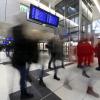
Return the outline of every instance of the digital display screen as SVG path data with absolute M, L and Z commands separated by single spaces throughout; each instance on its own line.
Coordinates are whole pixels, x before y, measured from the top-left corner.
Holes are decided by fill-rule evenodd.
M 39 21 L 46 24 L 47 16 L 47 12 L 35 6 L 31 5 L 30 4 L 30 9 L 29 18 L 32 19 Z
M 39 21 L 43 23 L 43 24 L 47 24 L 57 27 L 59 22 L 59 18 L 56 16 L 42 9 L 31 4 L 30 7 L 29 17 L 30 19 Z
M 57 27 L 58 26 L 59 18 L 58 17 L 51 14 L 48 14 L 47 21 L 48 24 L 52 25 Z
M 31 15 L 32 13 L 31 17 L 34 18 L 35 18 L 35 14 L 36 8 L 32 8 L 31 12 L 32 10 Z
M 39 9 L 36 9 L 35 14 L 35 19 L 39 20 L 40 21 L 46 23 L 47 15 L 47 13 L 46 12 Z

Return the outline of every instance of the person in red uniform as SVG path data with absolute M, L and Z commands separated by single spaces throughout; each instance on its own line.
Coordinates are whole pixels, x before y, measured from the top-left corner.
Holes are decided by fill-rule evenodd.
M 92 48 L 91 44 L 88 43 L 87 39 L 83 39 L 85 40 L 82 40 L 78 43 L 77 48 L 77 52 L 78 62 L 79 68 L 81 65 L 82 71 L 82 75 L 88 78 L 89 80 L 89 82 L 87 88 L 87 92 L 86 90 L 87 94 L 88 94 L 98 98 L 99 96 L 93 89 L 93 85 L 92 87 L 90 76 L 88 76 L 86 72 L 87 70 L 85 69 L 89 66 L 86 65 L 90 65 L 90 64 L 92 60 L 91 61 L 91 57 L 93 54 L 93 46 Z
M 80 68 L 82 68 L 83 58 L 83 52 L 82 48 L 83 44 L 83 40 L 80 40 L 78 43 L 77 48 L 76 46 L 77 59 L 78 63 L 77 67 Z
M 81 44 L 82 46 L 81 45 L 82 58 L 83 62 L 82 60 L 83 66 L 83 73 L 82 71 L 83 76 L 88 77 L 86 78 L 91 78 L 89 77 L 91 76 L 87 75 L 86 70 L 87 67 L 90 67 L 91 62 L 92 62 L 94 50 L 92 45 L 88 42 L 88 39 L 84 39 L 83 43 Z
M 98 68 L 97 66 L 96 70 L 100 71 L 100 39 L 99 41 L 95 48 L 95 52 L 96 56 L 98 59 Z
M 90 65 L 93 61 L 94 47 L 89 43 L 88 39 L 86 39 L 84 40 L 83 49 L 84 61 L 84 65 L 88 67 L 90 66 Z

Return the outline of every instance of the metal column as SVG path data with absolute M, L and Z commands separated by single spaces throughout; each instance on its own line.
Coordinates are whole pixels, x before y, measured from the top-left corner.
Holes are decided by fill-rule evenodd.
M 79 0 L 79 31 L 78 36 L 78 40 L 80 40 L 82 32 L 82 0 Z

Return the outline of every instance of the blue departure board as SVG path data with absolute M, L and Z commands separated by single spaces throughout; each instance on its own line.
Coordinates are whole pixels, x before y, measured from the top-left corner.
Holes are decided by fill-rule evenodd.
M 47 24 L 57 27 L 59 23 L 59 17 L 56 16 L 42 9 L 31 4 L 30 7 L 29 18 L 32 20 L 36 20 L 42 22 L 43 24 Z
M 36 9 L 35 14 L 35 19 L 40 21 L 46 23 L 47 17 L 47 13 L 46 12 L 39 9 Z
M 59 18 L 56 16 L 52 14 L 48 14 L 47 21 L 48 24 L 52 25 L 57 27 L 58 26 Z

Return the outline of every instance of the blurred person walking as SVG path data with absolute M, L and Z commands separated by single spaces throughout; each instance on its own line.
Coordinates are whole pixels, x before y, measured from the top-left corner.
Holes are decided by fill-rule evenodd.
M 56 65 L 56 60 L 61 60 L 62 66 L 63 69 L 64 67 L 64 62 L 63 64 L 64 59 L 63 61 L 64 56 L 63 51 L 63 44 L 61 40 L 57 37 L 52 37 L 54 38 L 50 39 L 47 45 L 48 50 L 50 55 L 50 59 L 48 65 L 48 69 L 53 69 L 51 68 L 51 64 L 53 61 L 54 73 L 54 79 L 59 80 L 60 80 L 60 77 L 59 79 L 57 75 L 58 69 Z
M 94 48 L 89 42 L 87 38 L 86 40 L 85 38 L 83 47 L 84 53 L 83 52 L 84 56 L 84 65 L 85 65 L 89 67 L 91 66 L 91 64 L 93 61 L 94 55 L 93 57 L 94 52 Z
M 100 39 L 99 41 L 95 48 L 95 52 L 96 56 L 98 59 L 98 68 L 97 66 L 96 70 L 100 71 Z
M 86 72 L 87 70 L 87 69 L 91 67 L 91 63 L 93 63 L 93 59 L 94 55 L 93 57 L 94 53 L 94 47 L 89 43 L 88 39 L 84 39 L 82 50 L 83 50 L 83 65 L 84 65 L 83 69 L 83 73 L 82 74 L 88 78 L 90 78 L 89 74 L 88 76 Z
M 91 83 L 91 79 L 89 75 L 87 75 L 86 71 L 90 69 L 92 67 L 90 65 L 93 60 L 92 59 L 94 50 L 92 45 L 90 43 L 89 44 L 87 39 L 83 39 L 85 40 L 80 41 L 77 46 L 77 50 L 78 60 L 78 67 L 81 68 L 82 68 L 82 75 L 88 78 L 89 79 L 88 88 L 87 86 L 87 91 L 85 91 L 89 94 L 98 98 L 99 96 L 93 89 L 93 87 Z
M 38 45 L 36 44 L 38 44 L 38 40 L 34 38 L 33 40 L 30 39 L 26 36 L 25 35 L 27 27 L 26 19 L 24 14 L 19 14 L 19 18 L 16 19 L 19 21 L 19 25 L 15 26 L 11 29 L 13 38 L 14 38 L 14 48 L 12 60 L 12 64 L 17 70 L 18 68 L 18 70 L 20 74 L 20 85 L 21 95 L 21 99 L 27 98 L 31 98 L 35 96 L 34 95 L 30 93 L 27 92 L 27 85 L 26 81 L 28 80 L 29 76 L 29 72 L 30 64 L 33 63 L 38 63 L 39 55 Z M 29 80 L 30 82 L 30 79 Z
M 20 78 L 21 76 L 20 81 L 20 85 L 21 95 L 21 99 L 26 98 L 32 98 L 33 96 L 33 94 L 29 93 L 28 94 L 26 87 L 27 89 L 27 85 L 26 81 L 28 80 L 29 69 L 29 66 L 26 66 L 26 64 L 30 64 L 29 65 L 33 62 L 36 62 L 37 64 L 38 60 L 38 54 L 37 41 L 35 40 L 33 41 L 25 38 L 24 34 L 23 36 L 24 25 L 22 24 L 17 26 L 16 26 L 12 28 L 13 36 L 13 37 L 15 41 L 14 46 L 14 50 L 12 59 L 12 63 L 15 68 L 17 68 L 20 73 Z
M 39 59 L 39 50 L 38 46 L 39 40 L 46 40 L 51 38 L 53 34 L 51 34 L 51 35 L 45 32 L 44 33 L 44 34 L 38 30 L 34 29 L 33 31 L 33 27 L 30 22 L 29 24 L 26 19 L 26 14 L 24 13 L 20 13 L 17 17 L 17 22 L 19 22 L 19 25 L 16 26 L 12 28 L 12 35 L 14 39 L 14 51 L 12 59 L 12 63 L 15 68 L 17 68 L 20 73 L 20 84 L 21 96 L 22 100 L 24 98 L 32 98 L 33 96 L 33 94 L 27 92 L 27 87 L 26 80 L 31 81 L 29 76 L 29 72 L 30 64 L 33 63 L 38 63 Z M 42 67 L 39 78 L 39 84 L 42 86 L 46 87 L 45 83 L 43 81 L 44 67 L 42 63 Z
M 94 50 L 93 46 L 89 43 L 87 39 L 83 39 L 85 40 L 82 40 L 78 43 L 77 48 L 77 52 L 78 64 L 78 68 L 82 68 L 83 69 L 83 73 L 82 74 L 87 77 L 89 78 L 89 77 L 86 72 L 87 67 L 91 67 L 91 63 L 93 63 L 93 58 Z
M 77 68 L 82 68 L 83 66 L 82 67 L 83 59 L 83 52 L 82 48 L 83 44 L 82 46 L 83 42 L 83 40 L 80 40 L 78 43 L 77 47 L 76 48 L 77 60 L 78 63 Z

